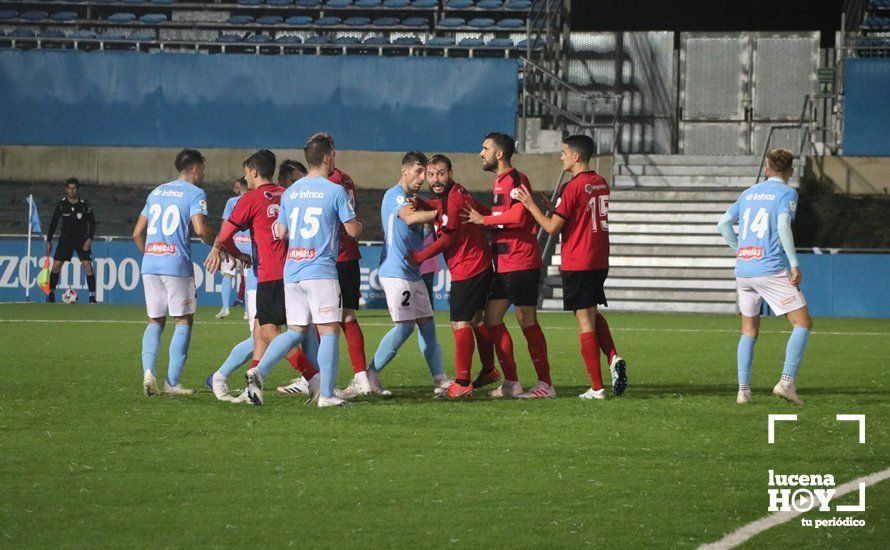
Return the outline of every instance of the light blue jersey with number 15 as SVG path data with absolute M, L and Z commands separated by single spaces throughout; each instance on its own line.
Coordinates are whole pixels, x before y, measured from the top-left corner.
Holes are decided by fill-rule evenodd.
M 730 208 L 727 213 L 733 220 L 738 222 L 738 245 L 735 275 L 740 278 L 762 277 L 779 273 L 790 269 L 789 262 L 781 243 L 779 236 L 778 217 L 786 213 L 793 222 L 797 205 L 798 197 L 797 191 L 789 187 L 780 179 L 771 178 L 760 183 L 743 192 L 737 201 Z
M 282 195 L 278 223 L 287 227 L 289 243 L 284 272 L 285 283 L 292 283 L 312 279 L 337 279 L 336 261 L 338 253 L 340 225 L 354 219 L 356 215 L 352 206 L 345 188 L 322 177 L 305 177 L 296 182 Z
M 183 180 L 176 180 L 162 185 L 151 192 L 140 214 L 148 219 L 147 236 L 141 270 L 142 274 L 150 274 L 176 276 L 194 276 L 194 271 L 191 254 L 191 216 L 198 214 L 207 215 L 207 204 L 205 191 L 196 186 Z

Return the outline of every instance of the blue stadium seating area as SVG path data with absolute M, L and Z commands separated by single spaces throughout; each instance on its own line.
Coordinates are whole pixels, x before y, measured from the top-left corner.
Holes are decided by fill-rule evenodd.
M 861 36 L 851 38 L 856 57 L 890 57 L 890 0 L 871 0 L 867 5 L 860 28 Z
M 15 2 L 0 2 L 0 47 L 22 49 L 42 48 L 95 50 L 108 49 L 151 51 L 163 50 L 277 54 L 317 53 L 338 54 L 517 56 L 526 48 L 529 13 L 536 4 L 530 0 L 223 0 L 219 3 L 193 0 L 28 0 Z

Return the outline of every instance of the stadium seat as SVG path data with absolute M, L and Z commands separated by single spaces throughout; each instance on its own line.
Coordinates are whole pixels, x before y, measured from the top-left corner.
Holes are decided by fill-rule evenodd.
M 115 13 L 108 17 L 108 21 L 115 23 L 128 23 L 132 22 L 136 19 L 136 15 L 132 13 L 124 12 L 119 13 Z
M 312 18 L 308 16 L 300 15 L 288 17 L 285 21 L 285 23 L 292 26 L 306 26 L 312 24 Z
M 13 10 L 0 10 L 0 22 L 10 21 L 16 19 L 19 15 L 17 11 Z
M 475 18 L 468 21 L 468 26 L 474 28 L 486 28 L 493 27 L 495 24 L 494 20 L 490 18 Z
M 53 29 L 45 30 L 40 32 L 39 37 L 43 39 L 57 39 L 66 37 L 65 33 L 59 30 Z
M 506 10 L 528 11 L 532 6 L 531 0 L 508 0 L 504 6 Z
M 311 45 L 321 45 L 330 44 L 333 42 L 331 37 L 323 35 L 312 36 L 307 38 L 304 42 L 304 44 Z
M 154 31 L 150 30 L 141 30 L 126 36 L 127 40 L 144 42 L 149 41 L 154 41 L 156 38 Z
M 145 14 L 138 19 L 143 23 L 148 24 L 158 24 L 163 23 L 167 21 L 167 16 L 164 14 Z
M 384 36 L 372 36 L 365 39 L 362 43 L 366 45 L 389 45 L 390 43 L 389 39 Z
M 116 0 L 92 0 L 93 3 L 98 4 L 111 4 L 116 3 Z
M 352 6 L 352 0 L 327 0 L 329 1 L 324 5 L 329 8 L 347 8 Z
M 321 6 L 321 0 L 296 0 L 296 5 L 300 7 L 304 7 L 313 8 Z
M 532 49 L 542 49 L 544 46 L 544 41 L 539 39 L 535 39 L 535 40 L 532 44 Z M 524 39 L 519 42 L 516 45 L 517 48 L 524 49 L 527 47 L 527 41 L 528 40 Z
M 242 35 L 238 34 L 232 34 L 226 33 L 228 34 L 221 34 L 217 37 L 216 42 L 225 43 L 230 43 L 241 42 L 243 39 Z
M 474 3 L 473 0 L 449 0 L 447 3 L 446 8 L 451 9 L 466 9 L 474 7 Z
M 256 34 L 246 38 L 245 42 L 257 44 L 268 43 L 272 42 L 272 38 L 270 36 L 263 34 Z
M 320 18 L 315 21 L 315 25 L 320 26 L 338 26 L 342 24 L 342 21 L 340 17 L 332 16 L 326 16 Z
M 136 5 L 143 4 L 146 0 L 121 0 L 123 4 Z
M 427 41 L 427 46 L 439 47 L 443 47 L 454 46 L 455 42 L 454 38 L 446 37 L 434 37 Z
M 477 8 L 491 10 L 498 10 L 503 8 L 503 4 L 502 0 L 479 0 L 476 5 Z
M 280 7 L 293 5 L 293 0 L 267 0 L 266 4 L 270 6 L 273 6 Z
M 373 20 L 373 25 L 379 27 L 387 27 L 398 26 L 400 22 L 398 18 L 392 17 L 381 17 Z
M 277 25 L 283 23 L 283 17 L 276 15 L 267 15 L 256 18 L 256 23 L 258 24 L 267 26 L 270 25 Z
M 259 6 L 263 4 L 265 0 L 237 0 L 238 5 L 249 6 Z
M 370 19 L 366 17 L 351 17 L 344 20 L 343 24 L 347 26 L 357 27 L 361 27 L 366 26 L 370 24 Z
M 406 8 L 410 6 L 410 0 L 384 0 L 383 7 L 391 9 L 402 9 Z
M 402 23 L 404 26 L 415 27 L 429 27 L 429 21 L 427 18 L 417 17 L 412 17 L 404 20 Z
M 68 11 L 64 11 L 51 14 L 51 20 L 58 22 L 65 22 L 77 20 L 79 17 L 76 12 Z
M 67 38 L 74 40 L 96 40 L 97 36 L 95 32 L 89 31 L 80 31 L 71 34 Z
M 254 17 L 249 15 L 233 15 L 226 20 L 226 23 L 232 25 L 243 25 L 250 24 L 254 23 Z
M 498 21 L 497 26 L 498 28 L 507 29 L 520 29 L 525 27 L 525 21 L 521 19 L 515 18 L 506 18 Z
M 34 22 L 41 21 L 48 18 L 48 13 L 44 11 L 34 10 L 29 10 L 21 13 L 21 18 L 25 20 Z
M 430 9 L 438 7 L 438 0 L 413 0 L 411 6 L 414 8 Z
M 17 28 L 7 33 L 7 37 L 12 38 L 35 38 L 35 33 L 33 30 L 26 28 Z
M 508 38 L 496 38 L 490 40 L 487 44 L 488 47 L 499 48 L 513 48 L 514 46 L 513 40 Z
M 166 6 L 170 6 L 174 4 L 174 0 L 150 0 L 150 3 L 157 5 Z
M 450 28 L 461 27 L 465 25 L 466 21 L 462 18 L 444 18 L 439 21 L 438 26 L 444 28 Z
M 481 47 L 485 45 L 484 41 L 479 38 L 466 38 L 459 41 L 457 45 L 460 47 L 470 48 L 477 47 Z
M 112 41 L 123 40 L 126 38 L 124 34 L 119 32 L 106 32 L 98 36 L 99 39 L 104 40 Z
M 415 36 L 405 36 L 394 39 L 392 42 L 392 44 L 400 46 L 422 46 L 423 44 L 420 39 Z
M 355 4 L 354 4 L 356 8 L 364 8 L 366 9 L 371 8 L 375 8 L 380 6 L 381 2 L 380 0 L 356 0 Z
M 335 39 L 334 43 L 338 45 L 352 45 L 361 44 L 361 38 L 354 36 L 341 36 Z
M 298 36 L 292 35 L 281 35 L 275 39 L 275 43 L 282 44 L 302 44 L 302 38 Z

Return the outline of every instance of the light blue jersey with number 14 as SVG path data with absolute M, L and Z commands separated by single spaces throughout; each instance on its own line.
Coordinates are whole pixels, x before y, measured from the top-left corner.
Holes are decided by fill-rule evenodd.
M 141 269 L 142 274 L 150 274 L 174 276 L 194 276 L 194 271 L 191 254 L 191 217 L 198 214 L 207 215 L 207 204 L 205 191 L 196 186 L 183 180 L 175 180 L 158 187 L 151 192 L 140 214 L 148 219 L 146 244 Z
M 312 279 L 337 279 L 336 260 L 338 253 L 340 225 L 354 219 L 356 215 L 352 206 L 345 188 L 322 177 L 305 177 L 296 182 L 282 195 L 278 223 L 287 226 L 289 243 L 284 272 L 285 283 L 292 283 Z
M 738 222 L 738 247 L 735 274 L 740 278 L 762 277 L 779 273 L 790 269 L 789 263 L 779 238 L 778 217 L 783 214 L 787 214 L 793 222 L 797 205 L 798 197 L 797 191 L 787 186 L 782 180 L 771 178 L 756 185 L 743 192 L 737 201 L 730 208 L 727 213 L 733 220 Z

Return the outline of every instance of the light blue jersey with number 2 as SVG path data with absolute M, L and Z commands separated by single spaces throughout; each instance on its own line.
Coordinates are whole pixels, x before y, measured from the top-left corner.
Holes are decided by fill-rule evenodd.
M 194 271 L 191 254 L 191 216 L 198 214 L 207 215 L 207 204 L 205 191 L 196 186 L 183 180 L 175 180 L 158 187 L 151 192 L 140 214 L 148 219 L 146 244 L 141 268 L 142 274 L 150 274 L 176 276 L 194 276 Z
M 289 243 L 284 272 L 285 283 L 292 283 L 312 279 L 337 279 L 336 260 L 338 253 L 340 225 L 354 219 L 356 216 L 345 188 L 322 177 L 305 177 L 293 184 L 282 196 L 278 223 L 287 226 Z
M 730 208 L 727 213 L 733 220 L 738 222 L 738 247 L 735 274 L 740 278 L 762 277 L 779 273 L 791 269 L 779 238 L 778 219 L 781 214 L 787 214 L 793 222 L 799 197 L 797 191 L 789 187 L 781 179 L 768 179 L 744 191 L 736 202 Z

